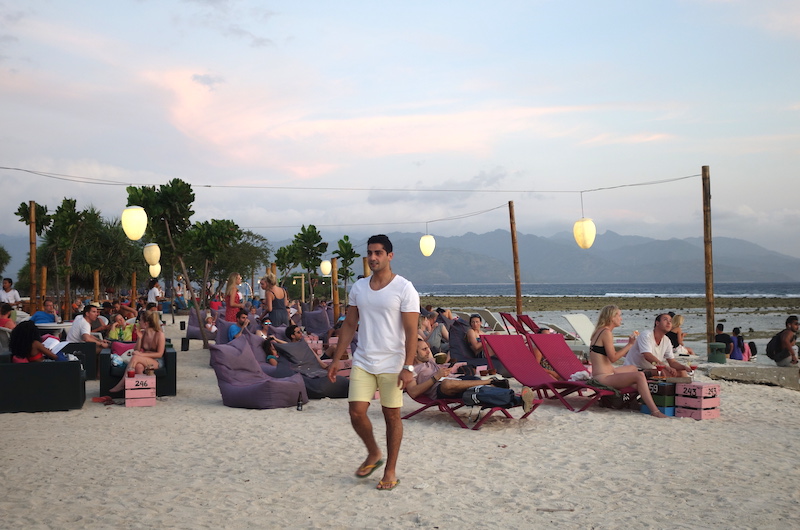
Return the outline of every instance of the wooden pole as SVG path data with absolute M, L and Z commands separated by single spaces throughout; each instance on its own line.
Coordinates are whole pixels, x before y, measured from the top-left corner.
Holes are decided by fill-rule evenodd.
M 710 171 L 709 166 L 702 166 L 703 211 L 704 232 L 705 272 L 706 315 L 707 341 L 710 343 L 715 341 L 715 307 L 713 273 L 712 241 L 711 220 L 711 202 L 710 179 Z
M 136 271 L 133 271 L 132 276 L 131 292 L 129 297 L 130 307 L 135 310 L 136 309 L 137 287 L 136 289 L 137 281 L 137 276 Z
M 368 259 L 366 256 L 362 257 L 362 261 L 364 273 L 364 277 L 366 277 L 370 276 L 371 272 L 368 265 Z
M 333 310 L 334 320 L 333 325 L 337 322 L 340 315 L 339 302 L 338 282 L 337 263 L 337 258 L 334 256 L 331 260 L 331 265 L 332 267 L 331 272 L 332 294 Z
M 301 303 L 304 304 L 305 302 L 305 293 L 304 289 L 305 285 L 305 273 L 301 273 Z
M 508 205 L 509 209 L 510 225 L 512 247 L 512 251 L 516 296 L 516 307 L 517 315 L 522 314 L 522 304 L 521 281 L 521 277 L 518 250 L 517 235 L 513 201 L 509 201 Z
M 30 250 L 29 256 L 30 258 L 30 306 L 28 309 L 31 314 L 39 310 L 41 307 L 37 295 L 36 260 L 36 201 L 29 201 L 29 228 Z
M 100 283 L 99 270 L 94 270 L 93 300 L 98 303 L 100 299 Z
M 42 266 L 40 269 L 41 278 L 39 286 L 39 299 L 43 308 L 43 304 L 46 297 L 47 281 L 47 266 Z
M 270 265 L 270 269 L 273 275 L 275 275 L 277 279 L 277 266 L 275 262 L 272 262 Z

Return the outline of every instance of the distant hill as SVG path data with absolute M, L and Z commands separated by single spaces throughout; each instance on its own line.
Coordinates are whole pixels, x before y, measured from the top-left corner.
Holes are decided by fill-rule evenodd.
M 580 249 L 568 231 L 547 238 L 528 234 L 518 234 L 518 242 L 522 281 L 529 283 L 656 283 L 705 282 L 703 238 L 660 240 L 638 236 L 626 236 L 610 231 L 598 235 L 592 249 Z M 419 252 L 419 239 L 423 233 L 388 233 L 395 247 L 394 270 L 419 284 L 488 283 L 508 283 L 513 281 L 513 264 L 509 230 L 495 230 L 484 234 L 468 233 L 460 236 L 436 237 L 436 249 L 433 255 L 426 258 Z M 795 282 L 800 268 L 800 259 L 765 249 L 757 244 L 734 238 L 716 237 L 713 244 L 714 276 L 717 282 Z M 13 257 L 3 275 L 15 278 L 27 259 L 28 246 L 27 237 L 0 235 L 0 243 Z M 274 249 L 288 244 L 290 240 L 270 241 Z M 330 249 L 336 248 L 336 239 L 328 238 Z M 355 269 L 360 273 L 362 267 L 358 262 Z M 363 255 L 364 248 L 356 248 Z

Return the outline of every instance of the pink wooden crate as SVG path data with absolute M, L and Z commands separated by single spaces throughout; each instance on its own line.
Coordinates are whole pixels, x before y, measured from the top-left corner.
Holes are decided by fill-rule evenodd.
M 125 377 L 125 387 L 126 389 L 156 388 L 156 378 L 154 375 L 150 376 L 144 375 L 137 375 L 132 378 Z
M 676 407 L 675 412 L 675 417 L 682 417 L 691 418 L 697 420 L 712 419 L 720 417 L 720 408 L 704 409 L 697 409 L 681 407 Z
M 125 403 L 125 407 L 148 407 L 155 406 L 156 402 L 156 397 L 150 398 L 140 398 L 130 399 L 126 398 Z
M 707 398 L 699 397 L 695 398 L 682 396 L 677 396 L 675 402 L 676 406 L 697 409 L 705 409 L 718 408 L 720 405 L 720 397 Z
M 139 388 L 141 389 L 134 388 L 131 389 L 127 389 L 125 393 L 125 399 L 134 399 L 156 397 L 156 388 Z
M 705 398 L 717 397 L 720 393 L 720 385 L 717 383 L 710 383 L 695 382 L 691 383 L 678 383 L 676 387 L 676 396 L 700 398 L 700 397 Z

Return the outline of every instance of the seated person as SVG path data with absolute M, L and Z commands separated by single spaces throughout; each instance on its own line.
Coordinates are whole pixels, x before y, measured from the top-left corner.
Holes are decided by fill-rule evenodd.
M 792 315 L 787 318 L 785 322 L 785 329 L 780 332 L 772 339 L 768 345 L 768 350 L 767 355 L 771 359 L 780 367 L 790 367 L 798 364 L 798 349 L 796 343 L 797 334 L 800 327 L 800 323 L 796 315 Z M 774 351 L 770 352 L 769 347 L 776 340 Z
M 437 365 L 433 359 L 429 345 L 423 339 L 418 339 L 416 356 L 414 360 L 415 378 L 405 386 L 407 393 L 413 398 L 424 395 L 431 399 L 460 398 L 464 391 L 476 386 L 491 385 L 503 388 L 509 388 L 509 381 L 505 379 L 499 379 L 493 378 L 484 380 L 479 378 L 470 378 L 466 376 L 462 379 L 453 378 L 450 367 Z M 522 395 L 533 397 L 533 390 L 528 387 L 523 387 Z
M 214 318 L 210 315 L 206 317 L 205 322 L 205 328 L 212 333 L 216 333 L 217 332 L 217 328 L 215 324 Z
M 12 354 L 12 362 L 18 363 L 23 362 L 41 362 L 46 360 L 65 361 L 68 359 L 62 354 L 56 354 L 43 345 L 41 335 L 34 322 L 28 320 L 21 323 L 12 330 L 9 342 L 9 349 Z
M 656 318 L 653 331 L 646 331 L 640 334 L 625 358 L 624 366 L 634 366 L 642 370 L 650 370 L 658 366 L 663 366 L 663 371 L 667 377 L 685 377 L 690 368 L 677 362 L 674 357 L 672 343 L 666 335 L 672 328 L 672 320 L 668 313 L 661 313 Z
M 91 323 L 97 320 L 99 314 L 96 305 L 86 304 L 83 309 L 82 315 L 76 316 L 67 334 L 66 340 L 71 343 L 88 342 L 96 343 L 96 350 L 98 354 L 104 348 L 110 347 L 107 341 L 92 336 Z
M 143 330 L 139 336 L 131 359 L 128 364 L 127 371 L 133 370 L 138 374 L 150 372 L 164 366 L 163 356 L 165 351 L 165 335 L 161 328 L 161 322 L 158 313 L 154 311 L 147 314 L 142 322 L 143 326 Z M 114 393 L 124 390 L 125 376 L 108 392 Z
M 261 345 L 266 355 L 266 362 L 273 366 L 277 366 L 279 354 L 275 348 L 273 342 L 275 340 L 274 337 L 267 337 Z
M 22 306 L 22 300 L 17 290 L 12 288 L 13 282 L 12 278 L 4 278 L 2 281 L 2 290 L 0 290 L 0 302 L 9 304 L 14 308 L 20 309 Z
M 0 327 L 14 330 L 16 324 L 10 317 L 13 308 L 10 304 L 6 303 L 2 303 L 0 306 Z
M 239 309 L 236 315 L 236 319 L 234 323 L 228 328 L 228 340 L 229 342 L 242 335 L 247 328 L 249 323 L 248 315 L 247 311 L 243 309 Z
M 55 310 L 54 303 L 52 300 L 45 300 L 43 310 L 37 311 L 30 317 L 30 320 L 37 324 L 43 324 L 60 322 L 61 319 Z
M 542 353 L 531 341 L 530 345 L 531 345 L 533 354 L 537 361 L 554 380 L 560 380 L 562 379 L 549 363 L 544 357 Z M 538 334 L 549 334 L 553 331 L 548 328 L 539 328 Z
M 117 314 L 121 314 L 125 320 L 138 317 L 138 314 L 136 310 L 127 305 L 123 305 L 120 301 L 115 299 L 111 301 L 112 307 L 112 313 Z
M 117 314 L 112 317 L 111 321 L 112 323 L 107 336 L 108 340 L 116 341 L 129 342 L 133 341 L 133 332 L 135 328 L 135 324 L 128 324 L 122 314 Z
M 684 321 L 683 315 L 676 314 L 676 315 L 672 317 L 672 329 L 667 334 L 673 346 L 673 353 L 676 355 L 695 355 L 694 351 L 684 345 L 684 340 L 686 333 L 682 331 L 682 325 Z
M 103 302 L 97 319 L 92 324 L 92 332 L 96 333 L 100 333 L 105 337 L 113 324 L 113 319 L 112 306 L 110 302 Z
M 448 353 L 449 349 L 449 342 L 450 338 L 448 328 L 442 323 L 437 321 L 438 314 L 434 312 L 429 312 L 424 316 L 420 314 L 420 329 L 422 332 L 422 338 L 428 342 L 432 352 L 435 354 L 442 352 Z
M 595 329 L 590 339 L 590 356 L 593 378 L 600 383 L 610 387 L 620 389 L 631 385 L 637 389 L 643 401 L 651 412 L 652 416 L 659 418 L 667 417 L 656 406 L 649 389 L 645 374 L 627 362 L 634 344 L 638 342 L 636 331 L 629 338 L 628 344 L 619 350 L 614 347 L 613 329 L 622 325 L 622 317 L 620 309 L 614 305 L 608 305 L 601 310 Z M 612 364 L 627 354 L 625 366 L 618 367 Z M 669 345 L 669 351 L 671 355 L 671 344 L 667 338 L 662 336 L 663 342 Z M 671 318 L 667 314 L 661 316 Z M 662 330 L 659 334 L 666 333 Z
M 480 336 L 482 320 L 479 314 L 472 314 L 469 322 L 470 328 L 466 334 L 466 341 L 468 346 L 476 357 L 484 357 L 484 351 Z

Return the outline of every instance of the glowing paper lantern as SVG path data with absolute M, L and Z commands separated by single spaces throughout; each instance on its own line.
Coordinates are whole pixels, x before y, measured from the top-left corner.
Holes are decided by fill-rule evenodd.
M 331 274 L 332 266 L 331 261 L 329 260 L 325 260 L 320 263 L 320 270 L 323 276 L 326 276 Z
M 160 263 L 158 263 L 149 266 L 149 270 L 151 278 L 158 278 L 160 274 L 161 270 L 161 266 Z
M 593 219 L 583 217 L 574 223 L 573 232 L 576 242 L 580 248 L 587 249 L 591 247 L 595 239 L 596 233 L 596 227 L 592 220 Z
M 427 257 L 431 255 L 434 251 L 435 247 L 435 240 L 434 236 L 428 234 L 421 237 L 420 242 L 420 249 L 423 255 Z
M 147 215 L 144 209 L 139 206 L 129 206 L 122 212 L 121 219 L 121 223 L 124 231 L 127 237 L 132 240 L 137 240 L 141 239 L 145 232 L 147 225 Z
M 155 265 L 159 263 L 161 255 L 160 248 L 157 243 L 151 243 L 144 246 L 143 252 L 145 260 L 150 266 Z

